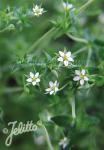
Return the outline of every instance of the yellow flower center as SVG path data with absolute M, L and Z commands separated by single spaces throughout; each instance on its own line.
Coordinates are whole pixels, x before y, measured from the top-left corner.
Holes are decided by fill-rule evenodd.
M 36 81 L 36 77 L 34 77 L 33 76 L 32 81 Z
M 80 78 L 84 79 L 85 75 L 81 74 L 80 73 Z
M 64 61 L 68 61 L 68 58 L 65 54 L 64 57 Z

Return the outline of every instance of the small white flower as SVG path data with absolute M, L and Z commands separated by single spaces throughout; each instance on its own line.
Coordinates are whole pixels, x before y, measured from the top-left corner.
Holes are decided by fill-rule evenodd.
M 44 10 L 45 9 L 41 8 L 41 6 L 36 5 L 34 6 L 33 7 L 33 11 L 35 16 L 39 16 L 43 14 L 44 12 Z
M 74 4 L 71 4 L 67 2 L 63 2 L 63 6 L 65 11 L 74 10 L 75 9 L 73 5 Z
M 80 85 L 84 85 L 85 81 L 88 81 L 90 79 L 86 76 L 86 72 L 83 68 L 80 72 L 80 70 L 75 70 L 75 77 L 72 79 L 75 81 L 79 81 L 80 83 Z
M 35 74 L 31 72 L 30 73 L 29 77 L 26 81 L 30 83 L 34 86 L 39 84 L 40 80 L 39 76 L 39 72 L 38 72 Z
M 59 56 L 58 61 L 63 62 L 66 67 L 72 62 L 75 60 L 73 60 L 70 50 L 69 52 L 65 52 L 59 51 L 60 58 Z
M 59 143 L 60 147 L 61 145 L 63 149 L 66 148 L 67 144 L 68 146 L 69 140 L 66 138 L 68 137 L 65 137 L 62 139 L 61 140 Z
M 52 95 L 53 93 L 54 95 L 58 92 L 59 88 L 58 90 L 59 83 L 56 81 L 54 82 L 50 81 L 49 84 L 49 88 L 46 89 L 46 94 L 50 93 L 48 94 Z

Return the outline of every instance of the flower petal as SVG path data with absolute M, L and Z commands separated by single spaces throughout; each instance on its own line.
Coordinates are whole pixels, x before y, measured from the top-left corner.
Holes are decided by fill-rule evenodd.
M 60 56 L 57 60 L 62 62 L 63 60 L 62 56 L 61 58 Z
M 75 81 L 79 81 L 80 79 L 80 77 L 78 76 L 76 76 L 72 79 Z
M 67 66 L 68 66 L 69 62 L 68 61 L 64 61 L 64 65 Z
M 81 72 L 83 76 L 84 75 L 85 75 L 86 72 L 83 68 Z
M 80 84 L 83 85 L 84 85 L 84 80 L 82 80 L 84 79 L 80 80 Z
M 58 82 L 57 84 L 57 79 L 54 83 L 54 86 L 57 86 Z
M 39 72 L 38 71 L 35 75 L 36 79 L 39 75 Z
M 66 53 L 66 56 L 69 57 L 71 56 L 71 52 L 70 51 Z
M 54 90 L 50 91 L 50 95 L 51 95 L 55 92 L 53 91 Z
M 51 88 L 47 88 L 46 91 L 49 92 L 51 91 Z
M 33 78 L 34 76 L 34 75 L 31 71 L 30 73 L 30 77 Z
M 55 87 L 55 92 L 57 92 L 59 90 L 58 87 Z
M 50 81 L 49 84 L 50 87 L 54 87 L 52 86 L 54 85 L 52 81 Z
M 69 61 L 74 62 L 74 59 L 71 57 L 69 57 Z
M 36 82 L 40 82 L 40 78 L 38 78 L 37 77 Z
M 60 56 L 64 57 L 64 53 L 65 52 L 59 51 Z
M 86 76 L 84 76 L 84 80 L 87 81 L 90 79 Z
M 32 78 L 28 78 L 26 81 L 31 83 L 32 82 Z
M 40 8 L 41 13 L 43 10 L 43 8 Z
M 67 4 L 68 3 L 63 2 L 63 7 L 66 8 Z
M 36 85 L 36 81 L 33 81 L 32 84 L 34 87 Z
M 36 16 L 39 16 L 39 14 L 37 13 L 33 14 Z
M 37 5 L 35 5 L 35 9 L 39 9 L 39 6 Z
M 35 12 L 35 8 L 33 8 L 33 12 Z
M 70 9 L 74 7 L 73 6 L 72 4 L 68 4 L 68 6 L 66 6 Z

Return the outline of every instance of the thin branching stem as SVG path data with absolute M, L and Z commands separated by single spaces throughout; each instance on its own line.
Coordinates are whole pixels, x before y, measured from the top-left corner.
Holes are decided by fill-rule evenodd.
M 36 46 L 42 42 L 44 42 L 42 41 L 52 33 L 54 32 L 56 28 L 54 27 L 52 28 L 41 37 L 36 41 L 32 44 L 32 46 L 28 49 L 28 53 L 29 52 L 33 51 Z
M 45 125 L 42 124 L 42 126 L 45 132 L 45 135 L 48 147 L 49 147 L 49 150 L 54 150 L 53 146 L 52 146 L 50 138 L 47 130 L 45 126 Z
M 73 53 L 73 55 L 76 55 L 87 50 L 87 47 L 84 47 L 80 49 Z
M 75 119 L 76 118 L 75 105 L 75 99 L 73 97 L 71 101 L 70 104 L 71 102 L 72 112 L 72 118 Z
M 90 48 L 89 47 L 88 54 L 88 55 L 86 63 L 86 67 L 88 67 L 90 63 L 92 53 L 92 49 Z
M 90 0 L 88 1 L 83 5 L 79 8 L 77 12 L 78 12 L 78 15 L 80 13 L 88 7 L 94 0 Z
M 21 87 L 15 87 L 13 88 L 7 88 L 2 91 L 2 92 L 6 94 L 19 92 L 23 91 L 23 88 Z
M 64 89 L 64 88 L 68 86 L 69 83 L 66 83 L 66 84 L 62 86 L 59 90 L 60 91 Z
M 85 39 L 77 37 L 74 36 L 69 33 L 66 34 L 66 35 L 73 40 L 77 42 L 81 42 L 82 43 L 88 44 L 88 41 Z
M 0 33 L 2 33 L 8 30 L 9 29 L 9 25 L 8 27 L 3 28 L 5 29 L 0 30 Z

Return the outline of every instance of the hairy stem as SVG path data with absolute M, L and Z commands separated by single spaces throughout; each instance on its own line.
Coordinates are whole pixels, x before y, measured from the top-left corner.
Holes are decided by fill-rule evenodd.
M 0 29 L 0 33 L 11 31 L 15 29 L 15 25 L 13 24 L 9 24 L 8 26 L 1 30 Z
M 83 43 L 88 44 L 88 41 L 85 39 L 84 39 L 77 37 L 74 36 L 69 33 L 66 34 L 66 35 L 73 40 L 77 42 L 79 42 Z
M 1 30 L 0 29 L 0 33 L 2 33 L 6 31 L 7 29 L 7 27 L 5 28 Z
M 89 47 L 88 54 L 88 55 L 86 63 L 86 67 L 88 67 L 90 63 L 92 53 L 92 49 L 90 48 Z
M 87 47 L 84 47 L 80 49 L 73 53 L 73 55 L 76 55 L 82 52 L 87 50 Z
M 8 93 L 12 93 L 19 92 L 23 91 L 23 88 L 21 87 L 15 87 L 13 88 L 7 88 L 2 91 L 2 92 L 7 94 Z
M 75 101 L 74 97 L 71 101 L 72 113 L 72 118 L 75 119 L 76 118 L 75 107 Z
M 42 42 L 43 42 L 43 40 L 47 37 L 52 33 L 53 33 L 53 31 L 57 28 L 54 27 L 52 28 L 41 37 L 36 41 L 33 43 L 33 45 L 27 50 L 31 52 L 33 50 L 34 50 L 35 47 Z
M 83 5 L 79 8 L 78 13 L 80 13 L 90 5 L 94 0 L 90 0 L 88 1 Z
M 45 135 L 48 147 L 49 147 L 49 150 L 54 150 L 53 146 L 52 146 L 48 132 L 45 126 L 42 124 L 42 126 L 45 132 Z
M 66 84 L 62 86 L 59 90 L 60 91 L 64 89 L 64 88 L 68 86 L 69 83 L 66 83 Z

